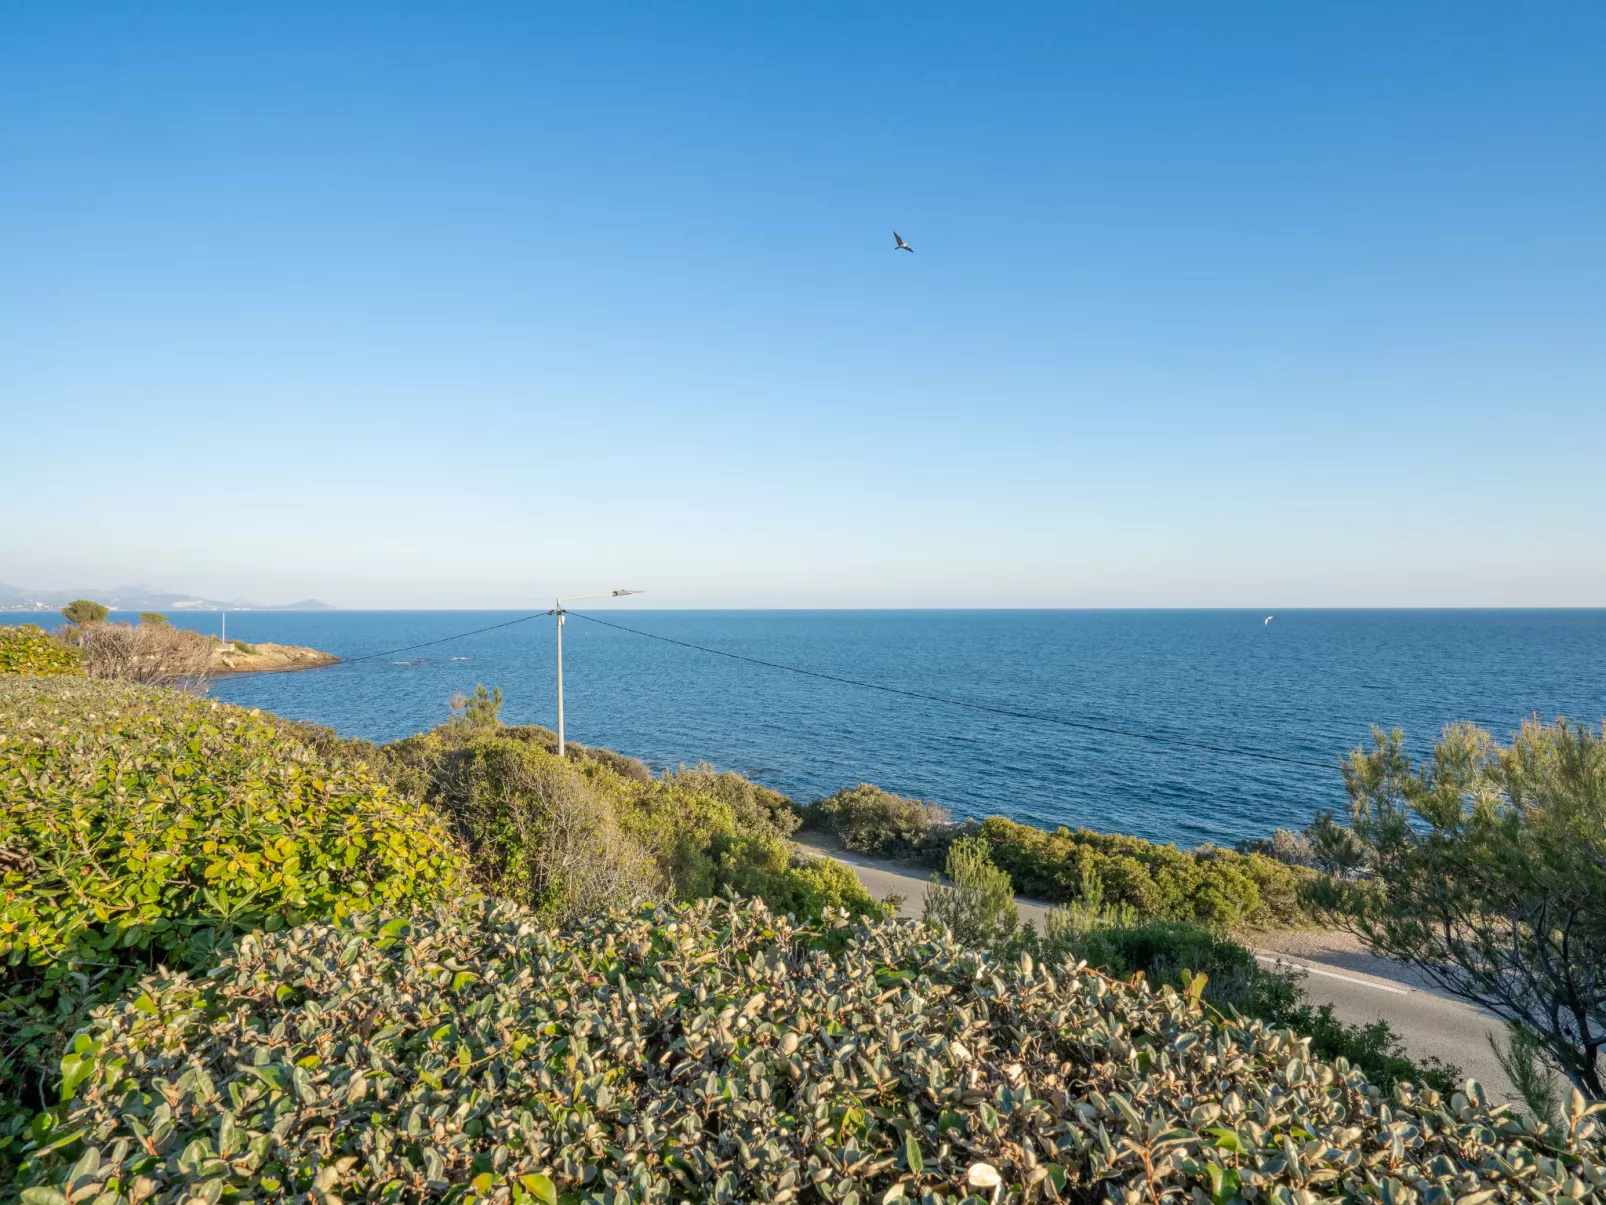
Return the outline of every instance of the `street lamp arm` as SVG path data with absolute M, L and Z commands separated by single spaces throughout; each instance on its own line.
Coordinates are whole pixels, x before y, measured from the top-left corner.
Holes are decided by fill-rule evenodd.
M 564 603 L 571 601 L 578 601 L 592 599 L 617 597 L 644 593 L 646 591 L 629 589 L 622 589 L 607 592 L 575 596 L 560 597 L 556 599 L 557 608 L 561 610 Z

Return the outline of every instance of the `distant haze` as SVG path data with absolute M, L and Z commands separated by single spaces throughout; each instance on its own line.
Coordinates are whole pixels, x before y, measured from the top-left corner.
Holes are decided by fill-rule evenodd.
M 152 581 L 200 599 L 323 600 L 341 607 L 547 607 L 554 595 L 632 587 L 648 593 L 608 607 L 1606 606 L 1606 154 L 1606 5 L 1308 3 L 1287 5 L 1094 4 L 416 5 L 286 2 L 269 5 L 8 5 L 0 75 L 19 102 L 0 106 L 0 484 L 0 577 L 23 588 Z
M 332 610 L 331 606 L 314 598 L 291 603 L 263 604 L 240 598 L 226 600 L 201 598 L 192 594 L 176 593 L 141 585 L 107 588 L 85 587 L 63 590 L 37 590 L 21 589 L 0 583 L 0 610 L 48 611 L 57 609 L 74 600 L 87 599 L 98 602 L 115 611 L 211 611 L 231 609 L 240 610 Z

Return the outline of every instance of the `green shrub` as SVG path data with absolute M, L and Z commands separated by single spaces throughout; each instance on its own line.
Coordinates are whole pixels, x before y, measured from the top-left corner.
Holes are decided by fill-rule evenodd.
M 80 675 L 82 671 L 79 655 L 76 650 L 64 644 L 34 624 L 7 625 L 0 625 L 0 674 L 16 674 L 38 676 Z
M 449 821 L 468 850 L 471 874 L 484 889 L 555 919 L 568 919 L 638 899 L 658 900 L 669 897 L 672 853 L 659 864 L 651 851 L 624 826 L 605 789 L 598 791 L 597 777 L 617 780 L 605 767 L 583 765 L 548 752 L 536 741 L 518 738 L 493 723 L 474 723 L 463 714 L 429 734 L 409 738 L 386 748 L 386 758 L 410 772 L 402 780 L 421 793 Z
M 688 768 L 683 766 L 664 775 L 663 782 L 722 801 L 728 807 L 739 830 L 746 833 L 788 838 L 800 825 L 800 817 L 787 796 L 756 783 L 740 774 L 717 771 L 707 763 Z M 600 751 L 588 749 L 587 757 Z
M 68 678 L 0 680 L 0 964 L 0 1099 L 0 1111 L 50 1103 L 50 1081 L 64 1043 L 85 1020 L 88 1011 L 158 964 L 203 971 L 236 934 L 256 928 L 279 929 L 354 909 L 399 908 L 434 899 L 455 884 L 459 857 L 446 832 L 411 801 L 394 799 L 364 766 L 325 762 L 273 718 L 174 692 Z
M 165 625 L 170 622 L 165 615 L 157 612 L 149 611 L 140 613 L 139 619 L 142 624 L 161 625 Z
M 1309 1036 L 1315 1054 L 1328 1059 L 1343 1057 L 1386 1090 L 1401 1081 L 1424 1084 L 1446 1094 L 1454 1090 L 1460 1070 L 1432 1057 L 1418 1064 L 1406 1058 L 1402 1041 L 1382 1019 L 1366 1025 L 1339 1022 L 1331 1005 L 1312 1005 L 1302 989 L 1303 972 L 1261 966 L 1251 950 L 1229 938 L 1183 921 L 1136 923 L 1129 906 L 1105 905 L 1096 879 L 1087 898 L 1050 910 L 1044 935 L 1023 945 L 1052 965 L 1080 961 L 1119 979 L 1141 974 L 1150 984 L 1185 988 L 1193 974 L 1205 975 L 1204 999 L 1210 1004 Z
M 857 785 L 810 804 L 804 816 L 809 825 L 834 833 L 848 849 L 882 857 L 905 857 L 921 854 L 934 831 L 948 825 L 950 817 L 946 810 L 936 805 L 893 794 L 867 783 Z
M 483 684 L 477 684 L 473 695 L 454 694 L 448 702 L 453 715 L 448 724 L 454 728 L 489 730 L 501 727 L 500 714 L 504 701 L 500 687 L 496 687 L 489 693 Z
M 636 900 L 695 899 L 714 894 L 727 884 L 718 860 L 739 837 L 784 841 L 798 822 L 787 798 L 734 774 L 716 772 L 710 767 L 683 768 L 654 779 L 638 761 L 605 751 L 569 744 L 566 758 L 556 757 L 556 735 L 539 726 L 503 726 L 497 717 L 502 697 L 481 687 L 473 700 L 454 701 L 455 718 L 430 733 L 403 740 L 385 748 L 393 779 L 437 805 L 471 850 L 473 871 L 485 889 L 556 919 L 571 919 L 608 906 L 625 906 Z
M 715 844 L 716 882 L 721 891 L 727 889 L 739 895 L 762 899 L 772 910 L 811 923 L 819 920 L 828 909 L 844 909 L 854 917 L 880 919 L 884 910 L 865 889 L 852 870 L 829 859 L 796 855 L 785 841 L 773 836 L 745 836 L 719 839 Z
M 1263 856 L 1213 848 L 1193 853 L 1134 837 L 1063 828 L 1051 832 L 991 816 L 981 824 L 981 836 L 988 841 L 995 863 L 1009 873 L 1021 894 L 1051 902 L 1069 902 L 1082 896 L 1088 883 L 1098 880 L 1110 902 L 1129 905 L 1139 919 L 1187 921 L 1213 928 L 1266 927 L 1306 922 L 1299 890 L 1310 873 Z
M 993 961 L 909 922 L 804 930 L 762 907 L 713 903 L 610 915 L 552 934 L 509 905 L 468 907 L 407 923 L 357 918 L 246 938 L 209 980 L 153 975 L 134 999 L 104 1013 L 64 1062 L 70 1102 L 55 1148 L 36 1152 L 20 1177 L 29 1201 L 398 1201 L 615 1202 L 982 1201 L 996 1179 L 998 1201 L 1231 1202 L 1542 1205 L 1598 1199 L 1606 1185 L 1596 1117 L 1578 1101 L 1565 1125 L 1546 1129 L 1489 1104 L 1477 1085 L 1451 1097 L 1398 1084 L 1388 1096 L 1346 1063 L 1314 1059 L 1306 1041 L 1256 1023 L 1221 1023 L 1190 993 L 1125 986 L 1092 974 Z
M 1019 927 L 1019 913 L 1009 875 L 992 863 L 986 841 L 972 838 L 955 841 L 948 850 L 946 868 L 949 884 L 934 875 L 924 901 L 923 919 L 950 932 L 959 943 L 991 950 L 1002 950 L 1016 934 Z

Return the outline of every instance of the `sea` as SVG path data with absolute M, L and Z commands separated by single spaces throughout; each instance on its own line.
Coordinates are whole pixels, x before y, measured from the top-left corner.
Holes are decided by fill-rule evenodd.
M 1302 828 L 1321 810 L 1345 806 L 1340 756 L 1369 741 L 1372 726 L 1401 729 L 1420 754 L 1451 721 L 1473 720 L 1505 739 L 1524 719 L 1566 717 L 1597 727 L 1606 716 L 1606 610 L 1293 610 L 1275 614 L 1232 610 L 656 611 L 600 605 L 567 617 L 563 648 L 566 737 L 633 755 L 656 769 L 704 762 L 745 774 L 802 802 L 863 782 L 941 804 L 957 817 L 1001 815 L 1026 823 L 1128 833 L 1185 847 L 1265 836 L 1277 827 Z M 482 684 L 503 690 L 505 722 L 555 725 L 554 619 L 548 614 L 477 611 L 228 612 L 228 638 L 313 646 L 349 660 L 324 669 L 215 679 L 208 688 L 215 698 L 331 727 L 343 735 L 389 742 L 446 720 L 451 696 Z M 183 626 L 216 633 L 218 612 L 173 613 Z M 5 612 L 0 621 L 39 622 L 39 615 Z

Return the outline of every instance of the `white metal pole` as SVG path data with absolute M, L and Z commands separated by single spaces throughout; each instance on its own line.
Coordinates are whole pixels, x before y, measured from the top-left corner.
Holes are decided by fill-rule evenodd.
M 560 599 L 555 607 L 556 621 L 556 680 L 557 722 L 557 754 L 560 758 L 565 756 L 562 651 L 562 635 L 564 620 L 564 615 Z
M 220 643 L 227 644 L 226 631 L 226 611 L 220 611 Z

